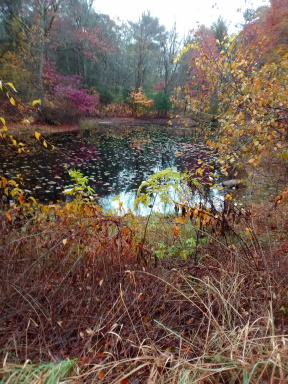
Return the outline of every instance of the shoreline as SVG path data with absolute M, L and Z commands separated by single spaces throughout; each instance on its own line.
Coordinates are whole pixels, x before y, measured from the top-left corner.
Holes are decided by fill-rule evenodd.
M 98 118 L 91 118 L 83 119 L 78 123 L 65 124 L 53 125 L 38 123 L 25 124 L 20 122 L 8 123 L 8 132 L 13 135 L 29 133 L 29 131 L 38 131 L 42 134 L 53 133 L 70 132 L 83 130 L 91 128 L 80 127 L 82 126 L 80 125 L 86 122 L 101 126 L 110 126 L 118 124 L 119 125 L 125 125 L 129 126 L 138 125 L 153 125 L 168 126 L 169 118 L 148 118 L 126 117 L 106 117 L 102 118 L 96 117 Z

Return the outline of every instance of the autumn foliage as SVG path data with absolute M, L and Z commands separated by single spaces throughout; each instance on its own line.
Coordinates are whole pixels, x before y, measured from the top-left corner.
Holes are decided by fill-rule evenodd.
M 288 137 L 287 124 L 288 111 L 286 106 L 287 98 L 287 44 L 283 44 L 283 17 L 287 19 L 287 6 L 284 1 L 272 3 L 272 7 L 262 11 L 259 18 L 245 26 L 242 32 L 237 36 L 225 36 L 221 42 L 213 38 L 202 29 L 197 32 L 194 42 L 186 47 L 182 54 L 189 50 L 191 57 L 191 65 L 190 80 L 185 88 L 185 100 L 189 110 L 195 113 L 204 112 L 219 120 L 220 126 L 216 141 L 208 140 L 208 144 L 217 149 L 231 164 L 240 159 L 245 161 L 254 166 L 258 164 L 262 154 L 267 150 L 277 153 L 283 148 Z
M 184 143 L 175 157 L 189 165 L 183 171 L 167 168 L 147 177 L 138 187 L 135 208 L 143 203 L 150 212 L 146 217 L 121 211 L 105 214 L 97 201 L 97 191 L 90 187 L 88 177 L 73 168 L 69 170 L 73 185 L 62 192 L 67 200 L 42 204 L 24 191 L 25 179 L 0 176 L 0 281 L 1 317 L 0 340 L 5 350 L 2 356 L 1 378 L 9 380 L 30 368 L 34 382 L 43 382 L 46 373 L 35 373 L 29 364 L 51 361 L 57 367 L 73 357 L 77 367 L 72 373 L 67 370 L 61 380 L 73 375 L 72 382 L 135 383 L 267 383 L 284 383 L 287 379 L 288 205 L 287 169 L 288 151 L 288 44 L 287 40 L 288 0 L 270 0 L 270 6 L 260 8 L 238 34 L 216 36 L 213 28 L 199 27 L 182 50 L 165 58 L 167 41 L 163 40 L 161 58 L 168 65 L 165 79 L 153 77 L 148 87 L 128 86 L 125 98 L 114 90 L 115 101 L 100 108 L 100 93 L 87 73 L 93 73 L 101 56 L 109 68 L 106 54 L 118 54 L 115 66 L 122 57 L 114 46 L 116 25 L 102 15 L 95 25 L 90 3 L 76 0 L 72 8 L 66 8 L 64 2 L 51 1 L 42 20 L 38 8 L 26 8 L 35 11 L 29 19 L 38 23 L 35 30 L 23 31 L 24 26 L 12 17 L 10 34 L 19 44 L 19 52 L 6 51 L 1 57 L 5 76 L 12 75 L 12 80 L 0 80 L 1 96 L 5 102 L 0 118 L 0 139 L 4 149 L 13 151 L 22 158 L 30 153 L 27 144 L 11 134 L 6 114 L 8 107 L 21 117 L 21 124 L 30 124 L 27 114 L 52 124 L 93 115 L 95 111 L 112 115 L 122 114 L 136 117 L 167 113 L 173 100 L 175 112 L 168 123 L 175 132 L 179 128 L 201 140 L 196 146 Z M 154 48 L 164 36 L 164 29 L 148 13 L 134 29 L 135 34 L 145 21 L 156 28 L 154 45 L 140 34 L 137 38 L 142 51 L 131 53 L 137 71 L 137 82 L 145 81 L 146 46 Z M 185 81 L 176 85 L 172 99 L 167 81 L 171 63 L 179 63 Z M 56 148 L 45 135 L 31 128 L 33 141 L 46 151 Z M 28 103 L 21 101 L 28 82 L 35 78 L 35 67 L 39 74 L 35 95 Z M 77 59 L 78 71 L 59 72 L 61 60 L 69 62 L 70 56 Z M 152 212 L 157 198 L 174 208 L 166 215 Z M 27 64 L 27 53 L 36 48 L 44 60 Z M 84 19 L 76 18 L 70 35 L 66 30 L 71 12 L 80 12 Z M 128 143 L 140 152 L 147 137 Z M 37 40 L 36 29 L 42 33 L 43 41 Z M 20 92 L 14 84 L 14 79 L 20 79 Z M 25 81 L 18 76 L 24 65 Z M 49 60 L 54 48 L 56 60 Z M 61 30 L 63 42 L 56 36 Z M 92 157 L 97 160 L 95 147 Z

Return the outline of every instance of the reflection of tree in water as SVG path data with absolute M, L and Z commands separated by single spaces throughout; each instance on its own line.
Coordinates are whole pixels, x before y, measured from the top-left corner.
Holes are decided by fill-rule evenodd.
M 65 164 L 70 168 L 76 168 L 89 177 L 91 187 L 95 189 L 99 197 L 137 190 L 142 181 L 147 179 L 150 175 L 162 169 L 170 167 L 176 167 L 180 170 L 194 163 L 205 152 L 198 153 L 195 148 L 191 149 L 191 135 L 183 130 L 178 131 L 160 127 L 138 127 L 120 128 L 105 127 L 91 131 L 87 134 L 73 132 L 50 135 L 49 140 L 56 146 L 57 150 L 49 151 L 40 147 L 32 154 L 24 158 L 16 156 L 6 159 L 5 163 L 10 165 L 5 168 L 7 176 L 18 173 L 22 173 L 27 183 L 26 187 L 32 190 L 34 196 L 43 201 L 56 200 L 63 198 L 61 192 L 65 186 L 71 185 Z M 174 153 L 182 151 L 186 144 L 185 156 L 176 158 Z

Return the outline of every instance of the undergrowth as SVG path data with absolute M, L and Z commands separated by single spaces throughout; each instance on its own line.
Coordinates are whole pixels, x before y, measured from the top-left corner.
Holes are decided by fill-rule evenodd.
M 104 215 L 99 207 L 80 196 L 71 203 L 42 206 L 33 201 L 26 205 L 2 207 L 0 247 L 1 254 L 1 321 L 0 338 L 3 349 L 0 374 L 3 383 L 83 383 L 87 382 L 118 383 L 281 383 L 287 382 L 288 346 L 288 298 L 287 294 L 288 244 L 286 233 L 288 220 L 287 205 L 276 206 L 273 201 L 244 208 L 229 202 L 224 214 L 198 209 L 187 208 L 177 215 L 165 215 L 152 214 L 149 219 L 135 216 L 131 213 L 120 217 Z M 216 217 L 207 221 L 207 213 Z
M 135 256 L 146 225 L 145 219 L 135 217 L 131 214 L 121 217 L 104 216 L 99 208 L 91 203 L 75 201 L 61 206 L 55 205 L 35 207 L 33 217 L 19 218 L 19 211 L 10 209 L 10 220 L 3 214 L 1 224 L 1 343 L 3 347 L 1 375 L 4 382 L 69 382 L 137 383 L 274 383 L 287 381 L 287 319 L 287 242 L 283 230 L 287 224 L 286 206 L 279 212 L 270 204 L 270 215 L 263 226 L 261 213 L 234 224 L 235 231 L 221 238 L 204 227 L 196 263 L 193 254 L 195 243 L 189 241 L 199 230 L 189 218 L 184 222 L 176 224 L 181 228 L 175 233 L 174 216 L 154 215 L 146 233 L 144 258 L 136 262 Z M 161 246 L 171 257 L 159 257 Z M 270 238 L 269 243 L 261 242 L 263 233 Z M 192 252 L 181 258 L 181 251 L 188 249 Z M 270 229 L 277 217 L 277 231 Z M 245 233 L 248 223 L 250 230 Z

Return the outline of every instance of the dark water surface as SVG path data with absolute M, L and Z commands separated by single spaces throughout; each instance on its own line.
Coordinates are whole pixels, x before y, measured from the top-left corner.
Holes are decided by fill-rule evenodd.
M 157 126 L 135 126 L 131 127 L 115 126 L 105 126 L 87 131 L 58 133 L 44 136 L 48 141 L 56 146 L 55 150 L 46 149 L 35 142 L 37 148 L 26 155 L 20 155 L 9 153 L 4 157 L 0 158 L 0 174 L 10 179 L 15 178 L 17 174 L 21 174 L 24 181 L 24 188 L 30 190 L 32 195 L 43 203 L 51 201 L 67 200 L 67 196 L 62 191 L 72 185 L 66 167 L 80 170 L 90 181 L 89 185 L 93 188 L 99 197 L 99 203 L 108 210 L 117 208 L 117 202 L 112 199 L 119 195 L 125 210 L 133 207 L 136 192 L 141 182 L 157 171 L 170 167 L 180 171 L 197 167 L 198 160 L 201 159 L 211 164 L 216 157 L 202 144 L 194 143 L 191 129 L 180 129 Z

